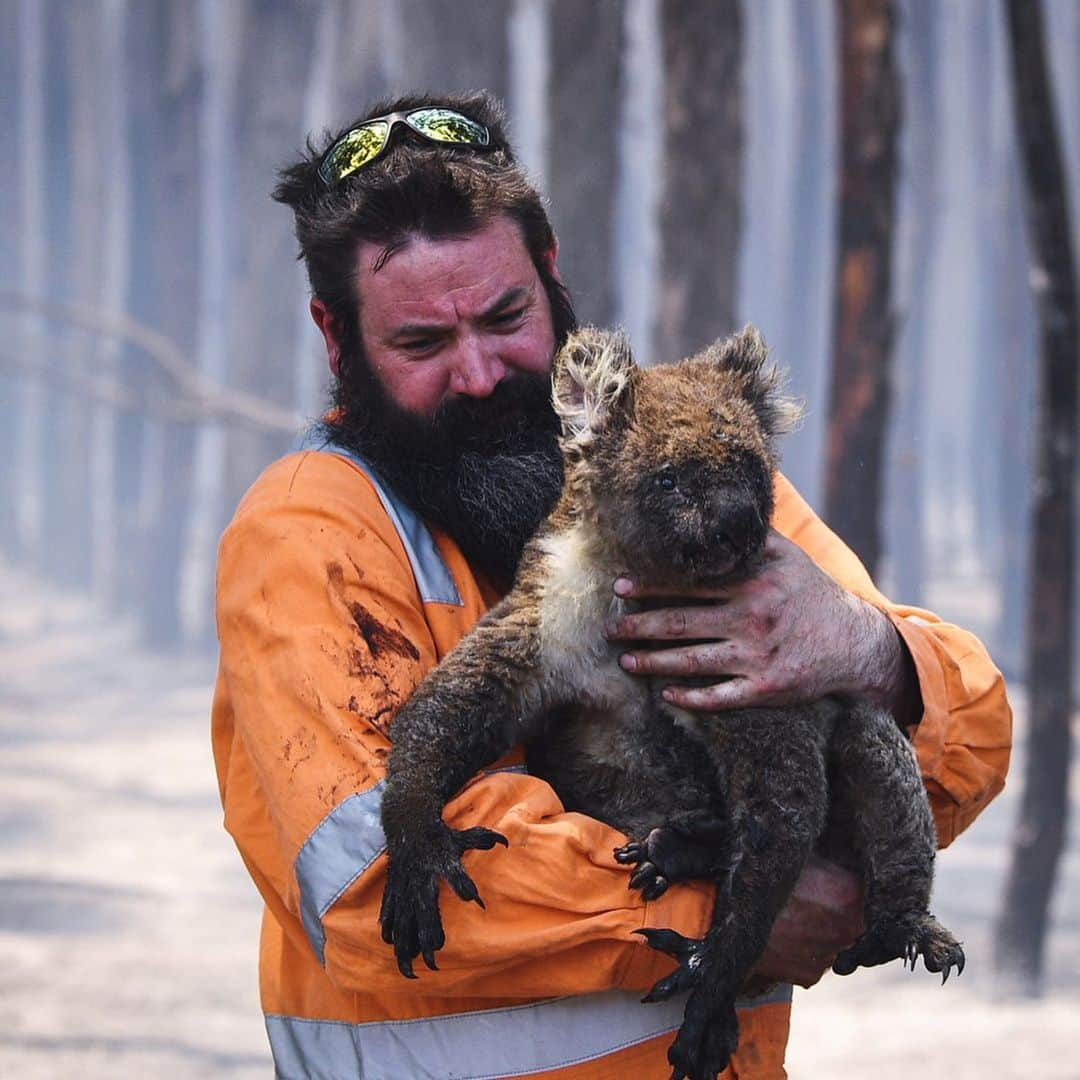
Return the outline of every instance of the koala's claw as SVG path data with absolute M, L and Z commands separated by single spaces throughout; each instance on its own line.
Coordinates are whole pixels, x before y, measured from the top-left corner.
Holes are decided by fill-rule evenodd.
M 641 928 L 633 932 L 645 938 L 649 946 L 678 960 L 680 964 L 672 973 L 657 981 L 642 999 L 643 1004 L 665 1000 L 674 995 L 691 989 L 697 985 L 704 947 L 704 939 L 690 939 L 670 929 Z
M 397 853 L 391 858 L 379 916 L 382 940 L 393 946 L 399 970 L 404 977 L 414 979 L 413 961 L 419 955 L 430 970 L 438 971 L 434 954 L 445 945 L 445 937 L 439 908 L 438 881 L 443 877 L 461 900 L 484 906 L 477 887 L 462 865 L 461 856 L 467 849 L 488 850 L 498 843 L 508 846 L 507 838 L 498 833 L 482 827 L 453 831 L 441 823 L 433 839 L 429 833 L 422 847 Z

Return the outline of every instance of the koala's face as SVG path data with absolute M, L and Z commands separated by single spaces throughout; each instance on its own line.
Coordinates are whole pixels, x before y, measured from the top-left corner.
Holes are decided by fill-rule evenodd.
M 626 560 L 626 570 L 653 584 L 717 582 L 753 564 L 765 542 L 773 506 L 774 437 L 791 419 L 793 405 L 779 395 L 779 377 L 763 365 L 766 350 L 755 332 L 749 331 L 679 364 L 642 370 L 632 366 L 628 351 L 621 354 L 623 378 L 585 387 L 582 408 L 594 407 L 576 431 L 566 408 L 562 408 L 567 475 L 578 503 Z M 587 372 L 594 377 L 603 368 L 611 348 Z

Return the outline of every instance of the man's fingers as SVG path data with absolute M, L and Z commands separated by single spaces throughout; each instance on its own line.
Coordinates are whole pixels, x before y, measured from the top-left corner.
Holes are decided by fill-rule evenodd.
M 703 687 L 690 687 L 675 685 L 665 687 L 662 693 L 664 699 L 674 705 L 692 711 L 718 711 L 734 708 L 759 706 L 765 704 L 762 692 L 750 679 L 742 676 L 736 676 L 727 681 Z
M 645 599 L 670 599 L 675 600 L 699 598 L 700 599 L 714 599 L 726 597 L 728 590 L 720 586 L 681 586 L 676 593 L 669 587 L 646 586 L 628 577 L 620 577 L 615 582 L 613 587 L 616 594 L 622 598 Z
M 619 660 L 625 670 L 644 675 L 665 675 L 689 677 L 700 676 L 718 677 L 739 675 L 739 649 L 733 642 L 717 641 L 666 649 L 651 649 L 627 652 Z
M 608 628 L 608 637 L 612 640 L 667 640 L 690 639 L 716 639 L 724 637 L 733 619 L 723 605 L 711 603 L 660 608 L 624 615 Z

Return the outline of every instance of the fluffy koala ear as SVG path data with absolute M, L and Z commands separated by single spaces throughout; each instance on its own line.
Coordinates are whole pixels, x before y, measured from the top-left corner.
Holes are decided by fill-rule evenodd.
M 621 331 L 607 331 L 585 326 L 571 334 L 555 359 L 553 382 L 554 407 L 562 423 L 564 445 L 582 450 L 591 443 L 596 435 L 629 416 L 633 406 L 633 388 L 636 370 L 627 339 Z
M 743 395 L 754 409 L 765 433 L 771 440 L 785 435 L 797 427 L 803 416 L 803 402 L 784 393 L 786 380 L 785 373 L 769 360 L 768 348 L 759 331 L 750 324 L 742 330 L 712 347 L 708 352 L 720 366 L 735 373 L 741 379 Z

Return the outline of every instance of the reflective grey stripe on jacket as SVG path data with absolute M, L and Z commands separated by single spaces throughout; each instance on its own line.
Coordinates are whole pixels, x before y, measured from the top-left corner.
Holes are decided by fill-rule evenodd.
M 315 956 L 321 965 L 325 964 L 325 932 L 322 920 L 328 910 L 385 849 L 385 836 L 381 826 L 381 802 L 386 783 L 383 779 L 369 789 L 346 798 L 327 815 L 312 832 L 301 847 L 294 862 L 294 869 L 300 892 L 301 920 Z M 524 766 L 516 765 L 488 772 L 524 772 Z
M 354 1024 L 271 1015 L 265 1018 L 277 1075 L 285 1080 L 487 1080 L 498 1077 L 514 1077 L 571 1066 L 608 1055 L 660 1035 L 674 1032 L 682 1020 L 685 996 L 652 1005 L 642 1005 L 636 993 L 609 991 L 510 1007 L 409 1020 Z M 769 994 L 739 1004 L 741 1008 L 792 1001 L 790 985 Z
M 455 583 L 430 532 L 420 517 L 407 505 L 396 494 L 364 459 L 354 452 L 330 441 L 319 433 L 318 425 L 313 425 L 298 438 L 292 447 L 294 451 L 312 450 L 335 454 L 350 461 L 363 471 L 371 482 L 404 547 L 414 575 L 421 598 L 425 603 L 442 603 L 460 607 L 463 603 Z

